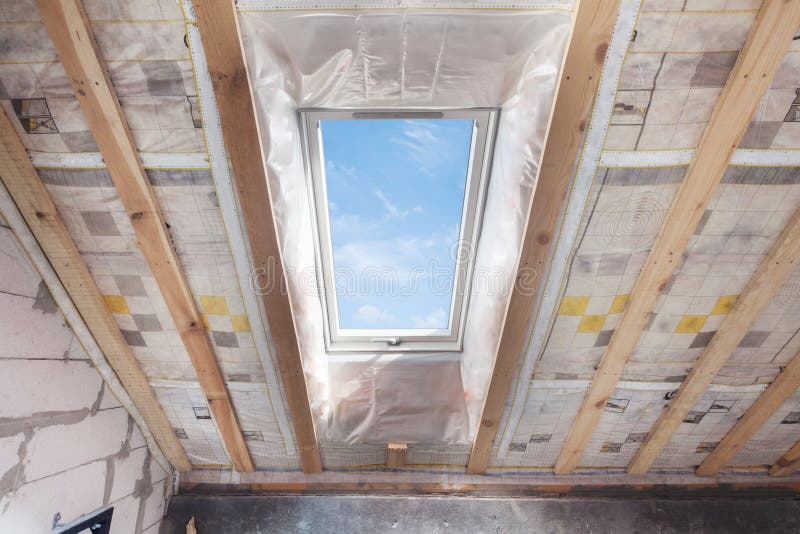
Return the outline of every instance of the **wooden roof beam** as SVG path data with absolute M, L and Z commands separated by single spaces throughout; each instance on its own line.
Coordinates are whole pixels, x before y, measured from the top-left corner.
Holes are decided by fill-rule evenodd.
M 259 270 L 261 277 L 271 276 L 272 280 L 259 280 L 259 287 L 271 288 L 261 293 L 275 347 L 277 360 L 303 468 L 306 473 L 320 472 L 322 467 L 303 367 L 289 296 L 285 290 L 286 281 L 273 214 L 264 154 L 234 1 L 230 0 L 195 0 L 194 5 L 199 28 L 218 105 L 224 141 L 232 167 L 239 201 L 249 240 L 255 268 Z
M 799 441 L 792 447 L 770 468 L 769 473 L 772 476 L 787 476 L 791 474 L 800 467 L 800 441 Z
M 0 178 L 11 196 L 103 353 L 138 410 L 165 456 L 176 469 L 183 472 L 191 470 L 190 462 L 144 373 L 130 348 L 123 337 L 70 234 L 32 163 L 8 116 L 0 108 Z
M 636 347 L 662 292 L 679 261 L 723 174 L 756 109 L 770 84 L 800 22 L 800 0 L 764 0 L 746 42 L 722 91 L 696 151 L 620 320 L 572 426 L 554 469 L 557 474 L 571 473 L 578 464 L 585 448 L 600 419 L 606 403 L 615 389 L 628 359 Z M 630 472 L 639 472 L 647 463 L 643 445 L 638 460 L 629 468 Z
M 712 476 L 728 465 L 741 448 L 754 436 L 781 405 L 793 395 L 800 385 L 800 353 L 797 353 L 775 380 L 759 397 L 756 401 L 725 436 L 711 453 L 705 458 L 696 471 L 697 476 Z
M 653 427 L 628 466 L 628 473 L 643 474 L 648 470 L 682 422 L 773 297 L 796 269 L 800 255 L 800 210 L 797 210 L 747 285 L 682 384 Z M 788 374 L 782 373 L 771 388 L 767 390 L 707 459 L 697 474 L 712 474 L 725 464 L 746 441 L 740 441 L 746 436 L 754 434 L 763 422 L 760 418 L 782 397 L 792 395 L 793 389 L 787 392 L 796 381 L 800 380 L 800 373 L 791 370 Z
M 518 265 L 517 283 L 530 268 L 541 274 L 545 271 L 552 244 L 579 153 L 599 82 L 602 68 L 617 16 L 619 0 L 580 1 L 557 92 L 554 109 L 535 192 L 532 197 Z M 487 468 L 490 454 L 521 353 L 536 299 L 537 287 L 522 287 L 515 282 L 510 298 L 490 381 L 468 464 L 469 473 L 483 473 Z M 542 276 L 538 276 L 534 282 L 538 285 Z
M 137 244 L 148 262 L 196 371 L 200 385 L 234 466 L 239 471 L 253 471 L 254 465 L 239 425 L 228 390 L 192 293 L 188 285 L 166 229 L 162 214 L 143 167 L 115 91 L 100 57 L 92 29 L 80 0 L 38 0 L 38 5 L 45 25 L 52 39 L 68 77 L 135 231 Z

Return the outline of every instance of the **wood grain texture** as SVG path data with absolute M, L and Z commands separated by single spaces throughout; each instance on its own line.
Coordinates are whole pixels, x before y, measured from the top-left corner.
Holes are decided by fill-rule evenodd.
M 606 403 L 615 389 L 628 359 L 636 347 L 662 292 L 681 257 L 714 192 L 722 177 L 732 154 L 749 124 L 753 114 L 770 84 L 800 21 L 800 0 L 766 0 L 759 12 L 747 40 L 723 89 L 684 178 L 612 337 L 554 468 L 557 474 L 571 473 L 578 464 L 585 448 L 598 423 Z M 650 458 L 643 454 L 629 469 L 638 473 Z
M 0 109 L 0 177 L 86 324 L 138 410 L 165 456 L 176 469 L 183 472 L 191 470 L 191 464 L 145 375 L 108 309 L 103 298 L 42 181 L 32 164 L 24 147 L 6 113 Z
M 533 484 L 488 483 L 477 480 L 470 483 L 455 483 L 451 480 L 439 482 L 282 482 L 256 482 L 232 484 L 191 482 L 182 478 L 180 484 L 180 495 L 231 496 L 281 494 L 300 495 L 352 494 L 363 495 L 421 495 L 456 496 L 473 495 L 477 497 L 534 498 L 621 499 L 734 499 L 796 499 L 800 484 L 791 480 L 776 479 L 769 482 L 708 482 L 704 484 L 687 482 L 666 484 L 652 481 L 633 484 L 613 480 L 610 476 L 606 484 L 589 483 L 585 480 L 572 480 L 568 482 L 554 478 L 549 482 Z
M 407 444 L 403 443 L 389 443 L 387 446 L 387 468 L 392 469 L 397 469 L 406 466 Z
M 218 105 L 225 144 L 234 173 L 237 192 L 251 248 L 258 287 L 267 289 L 261 292 L 276 352 L 276 356 L 303 468 L 306 473 L 321 472 L 321 462 L 303 367 L 291 305 L 286 288 L 285 276 L 273 214 L 261 138 L 233 0 L 196 0 L 194 4 L 199 28 Z
M 486 470 L 495 438 L 525 341 L 537 294 L 544 276 L 559 218 L 577 161 L 599 82 L 602 68 L 617 16 L 619 0 L 594 0 L 580 3 L 560 80 L 537 183 L 528 212 L 528 221 L 523 239 L 515 283 L 510 298 L 490 381 L 468 464 L 468 473 L 479 474 Z
M 682 384 L 628 465 L 628 473 L 641 474 L 647 471 L 690 411 L 773 297 L 796 269 L 800 256 L 800 209 L 793 216 L 745 288 Z M 765 397 L 768 404 L 776 398 L 774 391 Z M 786 380 L 791 378 L 787 374 L 781 382 L 782 387 Z M 735 434 L 727 444 L 735 444 Z M 718 447 L 719 457 L 725 452 Z M 749 428 L 755 422 L 751 417 Z
M 52 39 L 68 77 L 135 231 L 137 245 L 148 262 L 192 362 L 225 446 L 236 469 L 240 471 L 252 471 L 254 466 L 208 335 L 166 229 L 160 209 L 141 163 L 125 118 L 105 67 L 101 62 L 94 36 L 80 0 L 40 0 L 38 4 L 45 25 Z
M 738 421 L 719 443 L 712 453 L 707 456 L 696 470 L 697 476 L 713 476 L 730 463 L 739 450 L 756 434 L 781 405 L 795 393 L 800 385 L 800 353 L 797 353 L 776 379 L 759 397 L 756 401 Z
M 799 441 L 792 447 L 770 468 L 769 473 L 772 476 L 788 476 L 794 473 L 800 466 L 800 441 Z

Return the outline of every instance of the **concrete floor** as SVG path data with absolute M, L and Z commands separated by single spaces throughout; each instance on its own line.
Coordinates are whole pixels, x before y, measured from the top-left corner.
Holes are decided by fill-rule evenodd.
M 481 498 L 463 497 L 343 496 L 176 496 L 172 501 L 161 534 L 184 534 L 188 518 L 195 515 L 198 534 L 235 533 L 421 533 L 570 533 L 647 533 L 764 532 L 777 533 L 800 532 L 800 501 L 755 499 L 675 500 Z

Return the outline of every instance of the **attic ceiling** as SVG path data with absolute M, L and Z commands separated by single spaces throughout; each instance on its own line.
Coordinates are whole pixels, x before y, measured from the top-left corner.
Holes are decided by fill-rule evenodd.
M 512 468 L 520 475 L 552 469 L 669 210 L 718 99 L 761 7 L 759 0 L 622 0 L 563 215 L 533 309 L 523 349 L 489 459 L 489 474 Z M 250 248 L 226 155 L 211 77 L 191 2 L 84 0 L 83 6 L 164 219 L 170 239 L 206 329 L 248 449 L 259 473 L 299 472 L 301 464 L 273 338 L 260 297 L 250 290 Z M 139 246 L 130 219 L 106 166 L 34 1 L 1 0 L 0 5 L 0 100 L 124 339 L 141 368 L 200 482 L 234 466 L 167 303 Z M 795 37 L 659 300 L 581 457 L 580 468 L 593 474 L 626 467 L 800 205 L 800 39 Z M 655 461 L 654 468 L 677 473 L 688 472 L 701 463 L 800 350 L 800 271 L 790 276 L 747 332 Z M 792 394 L 729 463 L 744 473 L 772 465 L 800 439 L 800 393 Z M 410 443 L 406 460 L 412 472 L 463 473 L 472 444 Z M 319 448 L 325 470 L 367 469 L 386 464 L 386 445 L 320 441 Z M 242 0 L 237 5 L 240 22 L 268 10 L 353 8 L 352 3 L 300 3 L 293 7 L 270 1 Z M 476 1 L 471 8 L 552 9 L 574 11 L 573 2 L 541 0 L 505 6 Z M 13 205 L 0 204 L 6 220 Z M 22 242 L 29 230 L 15 226 Z

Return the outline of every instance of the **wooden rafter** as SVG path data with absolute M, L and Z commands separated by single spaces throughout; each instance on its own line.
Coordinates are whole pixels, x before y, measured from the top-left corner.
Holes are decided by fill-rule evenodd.
M 647 471 L 690 411 L 773 297 L 796 269 L 800 254 L 800 210 L 798 210 L 783 231 L 735 303 L 733 308 L 722 323 L 669 404 L 660 416 L 628 466 L 628 473 L 642 474 Z M 778 383 L 779 389 L 766 392 L 763 398 L 762 409 L 752 413 L 746 426 L 736 426 L 740 429 L 728 440 L 725 448 L 719 450 L 717 458 L 721 458 L 739 436 L 756 422 L 751 417 L 764 415 L 764 409 L 785 392 L 785 382 L 800 379 L 800 375 L 794 376 L 787 375 Z M 749 418 L 745 416 L 739 423 Z
M 273 215 L 263 150 L 235 7 L 233 0 L 196 0 L 194 4 L 199 28 L 217 101 L 226 148 L 234 171 L 236 187 L 249 240 L 256 272 L 260 273 L 259 287 L 269 288 L 262 296 L 275 347 L 278 364 L 303 468 L 306 473 L 321 472 L 321 462 L 303 367 L 290 301 L 286 291 L 285 274 Z
M 719 443 L 712 453 L 708 455 L 696 470 L 698 476 L 712 476 L 729 464 L 736 454 L 758 431 L 781 405 L 795 393 L 800 385 L 800 353 L 798 353 L 782 371 L 774 381 L 738 421 Z
M 64 223 L 5 112 L 0 109 L 0 178 L 14 200 L 25 220 L 109 363 L 122 383 L 162 451 L 173 466 L 180 471 L 190 471 L 191 464 L 145 375 L 107 307 L 103 298 Z
M 116 94 L 100 57 L 92 30 L 80 0 L 38 0 L 40 12 L 92 132 L 136 234 L 136 242 L 148 262 L 196 371 L 199 382 L 226 447 L 237 471 L 252 471 L 254 466 L 238 422 L 224 379 L 196 304 L 168 235 L 160 209 L 140 160 Z
M 485 471 L 524 343 L 539 284 L 545 270 L 560 215 L 579 153 L 597 89 L 606 53 L 617 16 L 619 0 L 593 0 L 580 2 L 557 93 L 555 104 L 536 188 L 529 207 L 528 220 L 518 264 L 517 277 L 510 299 L 488 389 L 468 465 L 469 473 L 481 473 Z M 529 287 L 529 281 L 523 278 L 532 270 L 540 274 L 535 279 L 536 287 Z
M 769 473 L 772 476 L 786 476 L 790 475 L 800 467 L 800 441 L 798 441 L 770 468 Z
M 572 426 L 554 469 L 557 474 L 571 473 L 576 467 L 610 397 L 616 387 L 628 359 L 636 347 L 662 292 L 679 261 L 716 188 L 724 173 L 732 154 L 749 124 L 779 65 L 800 22 L 800 0 L 765 0 L 757 16 L 749 36 L 721 93 L 697 149 L 620 320 Z M 637 462 L 632 472 L 638 472 L 641 464 Z

